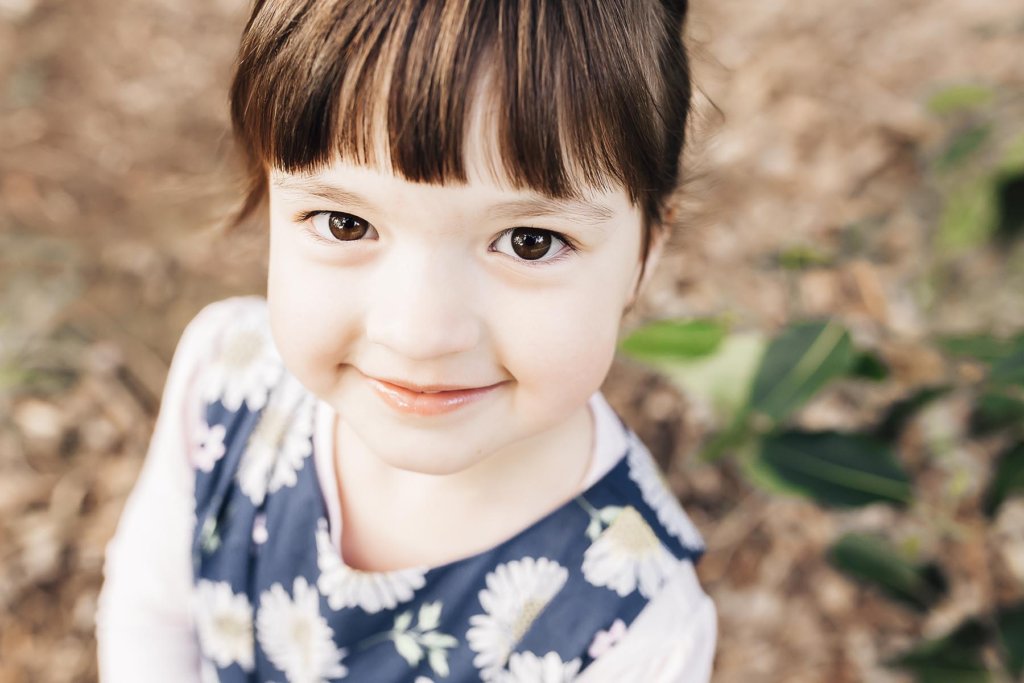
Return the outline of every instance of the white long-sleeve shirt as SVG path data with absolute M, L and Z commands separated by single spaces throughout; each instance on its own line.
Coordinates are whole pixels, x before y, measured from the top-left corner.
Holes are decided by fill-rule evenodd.
M 106 550 L 105 579 L 98 602 L 96 635 L 101 680 L 114 683 L 143 681 L 184 683 L 202 680 L 198 642 L 192 609 L 193 583 L 191 545 L 195 522 L 194 473 L 196 434 L 201 427 L 198 387 L 214 336 L 223 325 L 226 308 L 244 301 L 236 299 L 209 305 L 189 324 L 174 355 L 153 437 L 140 476 L 126 503 L 116 531 Z M 706 683 L 710 678 L 718 625 L 713 603 L 700 586 L 691 563 L 686 562 L 627 628 L 609 632 L 603 642 L 593 645 L 603 651 L 575 680 L 582 682 Z M 595 419 L 594 457 L 580 490 L 587 489 L 618 463 L 626 450 L 627 437 L 618 418 L 599 391 L 588 402 Z M 330 519 L 332 542 L 340 548 L 341 519 L 333 462 L 333 408 L 318 401 L 314 435 L 314 456 L 317 475 Z

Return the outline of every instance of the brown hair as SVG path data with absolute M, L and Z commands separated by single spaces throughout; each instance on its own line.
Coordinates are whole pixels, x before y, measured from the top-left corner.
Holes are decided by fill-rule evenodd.
M 622 184 L 644 217 L 643 256 L 648 253 L 651 229 L 661 229 L 663 205 L 677 183 L 691 93 L 687 56 L 681 37 L 687 0 L 256 0 L 242 40 L 230 95 L 234 134 L 246 158 L 249 186 L 235 224 L 252 215 L 266 198 L 268 169 L 305 173 L 328 164 L 335 155 L 364 164 L 377 163 L 375 140 L 386 139 L 391 169 L 411 181 L 466 182 L 463 151 L 474 83 L 481 65 L 487 64 L 496 102 L 498 143 L 506 175 L 514 185 L 557 197 L 574 197 L 581 183 L 601 188 L 610 179 Z

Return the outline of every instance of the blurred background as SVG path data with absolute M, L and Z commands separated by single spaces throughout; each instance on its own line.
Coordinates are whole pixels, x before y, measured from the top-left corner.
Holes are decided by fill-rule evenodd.
M 677 200 L 683 225 L 629 325 L 634 330 L 656 320 L 709 320 L 715 341 L 701 351 L 644 353 L 622 354 L 606 383 L 606 396 L 653 450 L 709 546 L 698 573 L 718 608 L 720 631 L 714 681 L 1012 681 L 1024 665 L 1024 477 L 1024 7 L 1020 0 L 849 0 L 845 2 L 693 0 L 688 25 L 698 95 L 686 165 L 691 179 Z M 227 121 L 226 87 L 248 3 L 241 0 L 0 0 L 0 681 L 95 681 L 94 615 L 105 547 L 143 460 L 172 351 L 186 322 L 210 300 L 264 290 L 264 234 L 224 235 L 220 226 L 240 195 Z M 892 495 L 853 495 L 798 475 L 768 447 L 809 434 L 871 435 L 873 452 L 892 455 L 872 472 L 891 484 Z M 781 408 L 749 411 L 750 392 L 788 349 L 815 351 L 822 329 L 792 325 L 826 317 L 842 327 L 842 368 L 822 371 Z

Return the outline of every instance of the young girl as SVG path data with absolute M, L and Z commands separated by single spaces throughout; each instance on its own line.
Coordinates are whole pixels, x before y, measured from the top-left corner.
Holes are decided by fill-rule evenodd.
M 690 96 L 687 62 L 681 36 L 686 0 L 257 0 L 243 36 L 231 97 L 235 135 L 247 156 L 252 181 L 242 214 L 269 216 L 270 256 L 267 298 L 243 297 L 210 304 L 187 326 L 174 357 L 150 451 L 109 548 L 97 620 L 100 672 L 105 681 L 638 681 L 707 682 L 714 653 L 716 613 L 693 573 L 703 541 L 658 473 L 649 452 L 598 391 L 613 361 L 622 317 L 653 267 L 668 230 L 663 208 L 677 182 Z

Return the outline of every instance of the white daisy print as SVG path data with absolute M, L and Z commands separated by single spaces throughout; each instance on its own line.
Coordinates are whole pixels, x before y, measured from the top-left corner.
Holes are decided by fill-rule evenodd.
M 502 683 L 570 683 L 577 678 L 581 664 L 581 660 L 576 658 L 568 662 L 563 662 L 556 652 L 550 652 L 542 658 L 531 652 L 516 653 L 511 654 L 507 671 L 502 672 L 498 680 Z
M 639 487 L 645 501 L 655 512 L 661 524 L 684 545 L 690 549 L 704 548 L 704 542 L 701 535 L 681 506 L 646 447 L 634 433 L 630 433 L 629 439 L 630 443 L 628 454 L 629 475 Z
M 197 583 L 193 596 L 197 635 L 202 652 L 219 667 L 224 668 L 236 662 L 244 671 L 252 671 L 254 666 L 253 611 L 246 595 L 233 593 L 230 584 L 226 582 L 217 582 L 201 579 Z
M 582 569 L 585 579 L 593 585 L 612 589 L 621 596 L 625 596 L 638 589 L 645 598 L 653 598 L 668 577 L 677 569 L 679 562 L 659 540 L 652 529 L 633 506 L 624 506 L 608 528 L 604 530 L 585 552 Z
M 216 667 L 210 662 L 210 661 L 203 659 L 200 665 L 200 683 L 220 683 L 219 675 Z
M 258 410 L 266 404 L 270 389 L 279 379 L 283 370 L 283 366 L 270 337 L 266 308 L 261 306 L 247 306 L 235 315 L 222 337 L 216 354 L 204 380 L 203 398 L 209 402 L 219 398 L 227 409 L 233 412 L 239 410 L 243 403 L 251 410 Z
M 256 630 L 259 643 L 271 662 L 283 672 L 290 683 L 321 683 L 333 678 L 345 677 L 349 671 L 341 662 L 347 651 L 335 645 L 333 631 L 319 612 L 319 593 L 302 577 L 296 577 L 291 598 L 280 583 L 276 583 L 261 595 L 256 622 Z
M 320 575 L 316 583 L 331 609 L 337 610 L 357 606 L 369 613 L 375 613 L 385 609 L 391 609 L 412 599 L 416 590 L 424 586 L 426 569 L 415 568 L 385 572 L 369 572 L 353 569 L 344 564 L 331 541 L 326 519 L 321 518 L 318 522 L 316 537 Z
M 501 564 L 486 576 L 486 588 L 480 591 L 479 599 L 485 613 L 471 616 L 469 621 L 471 626 L 466 635 L 470 648 L 476 653 L 473 663 L 481 672 L 481 678 L 485 681 L 497 680 L 512 650 L 553 597 L 561 590 L 568 578 L 568 571 L 556 562 L 547 558 L 525 558 Z
M 225 437 L 227 428 L 221 424 L 210 425 L 203 421 L 199 431 L 196 435 L 196 441 L 193 458 L 193 463 L 196 468 L 204 472 L 211 472 L 214 466 L 226 453 Z
M 302 469 L 305 460 L 312 452 L 312 435 L 314 427 L 314 401 L 306 398 L 294 412 L 275 403 L 265 409 L 249 438 L 237 474 L 240 488 L 257 507 L 262 504 L 268 492 L 272 493 L 286 486 L 294 486 L 297 482 L 297 472 Z
M 621 619 L 616 619 L 609 628 L 608 630 L 599 630 L 595 635 L 588 649 L 588 654 L 591 658 L 596 659 L 601 656 L 609 650 L 626 635 L 627 629 L 625 622 Z

